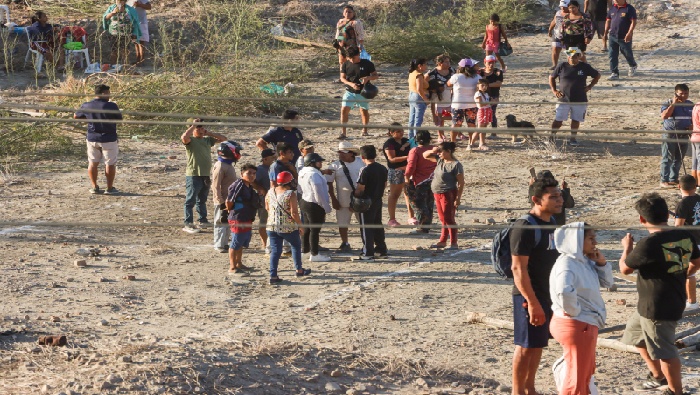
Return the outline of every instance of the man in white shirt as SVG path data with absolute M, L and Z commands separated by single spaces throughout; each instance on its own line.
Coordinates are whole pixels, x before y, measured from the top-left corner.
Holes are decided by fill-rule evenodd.
M 301 210 L 304 214 L 302 218 L 303 223 L 311 226 L 304 231 L 302 253 L 310 253 L 310 262 L 326 262 L 331 260 L 329 256 L 319 254 L 319 242 L 321 226 L 325 223 L 325 215 L 331 212 L 331 207 L 327 183 L 321 169 L 324 160 L 319 154 L 311 153 L 304 157 L 304 166 L 299 173 L 299 185 L 302 191 L 302 197 L 299 205 Z
M 342 242 L 339 248 L 339 252 L 351 252 L 352 250 L 348 240 L 348 227 L 351 219 L 350 200 L 354 189 L 357 185 L 357 181 L 361 169 L 365 166 L 359 155 L 359 149 L 354 146 L 351 142 L 345 141 L 339 142 L 338 154 L 339 159 L 333 162 L 329 165 L 329 169 L 334 171 L 334 174 L 327 176 L 328 186 L 332 206 L 336 211 L 336 217 Z M 359 223 L 358 213 L 355 213 L 356 221 Z M 347 168 L 347 176 L 344 168 Z M 335 181 L 335 188 L 332 187 Z

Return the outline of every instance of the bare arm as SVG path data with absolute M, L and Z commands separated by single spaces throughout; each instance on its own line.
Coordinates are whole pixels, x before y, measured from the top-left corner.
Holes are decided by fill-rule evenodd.
M 556 15 L 552 20 L 548 29 L 548 36 L 551 37 L 552 37 L 553 33 L 553 29 L 555 28 L 556 24 Z
M 141 9 L 147 10 L 147 11 L 152 9 L 152 6 L 150 2 L 148 2 L 144 4 L 137 1 L 134 5 L 134 7 L 143 8 Z
M 364 193 L 365 189 L 365 185 L 357 183 L 359 184 L 356 185 L 355 194 L 354 192 L 355 197 L 362 197 L 362 196 Z
M 190 143 L 191 142 L 191 138 L 195 129 L 195 125 L 192 125 L 185 131 L 181 137 L 181 141 L 186 145 Z
M 622 240 L 623 250 L 622 255 L 619 262 L 620 272 L 624 274 L 632 274 L 635 270 L 626 265 L 626 260 L 627 256 L 631 253 L 633 249 L 633 245 L 634 241 L 631 234 L 627 233 L 625 237 Z
M 601 77 L 600 73 L 595 77 L 593 78 L 591 82 L 585 89 L 586 92 L 590 91 L 593 87 L 594 86 L 597 84 Z
M 527 269 L 529 261 L 529 256 L 512 255 L 512 268 L 514 279 L 514 284 L 526 300 L 527 302 L 527 307 L 530 317 L 530 323 L 534 325 L 541 325 L 545 323 L 545 314 L 535 294 Z M 519 306 L 514 306 L 514 308 L 519 308 Z
M 261 138 L 257 140 L 256 145 L 257 148 L 262 151 L 263 150 L 268 148 L 268 143 L 263 139 Z
M 407 160 L 409 156 L 403 156 L 399 157 L 395 156 L 395 150 L 391 149 L 386 149 L 385 152 L 387 156 L 387 161 L 391 163 L 399 163 Z
M 219 142 L 223 142 L 227 140 L 228 138 L 225 136 L 221 134 L 210 132 L 205 130 L 205 136 L 210 136 L 212 137 Z
M 435 147 L 431 150 L 428 150 L 423 153 L 423 158 L 432 162 L 437 162 L 437 158 L 436 156 L 439 149 L 439 147 Z
M 456 199 L 454 205 L 455 203 L 455 208 L 457 208 L 461 202 L 461 198 L 465 184 L 464 178 L 464 174 L 463 173 L 459 173 L 458 175 L 457 173 L 457 181 L 458 189 Z
M 425 103 L 427 103 L 430 101 L 424 92 L 427 91 L 427 82 L 426 82 L 424 77 L 421 73 L 416 76 L 416 88 L 418 92 L 418 93 Z
M 685 223 L 685 219 L 683 218 L 675 218 L 674 226 L 679 227 L 684 225 Z
M 700 268 L 700 258 L 696 258 L 696 259 L 690 261 L 690 264 L 688 269 L 687 276 L 690 276 L 696 273 Z

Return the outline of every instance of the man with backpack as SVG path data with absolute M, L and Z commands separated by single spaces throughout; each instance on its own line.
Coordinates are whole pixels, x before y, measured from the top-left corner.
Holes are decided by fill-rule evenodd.
M 538 370 L 543 348 L 547 346 L 549 338 L 549 324 L 552 316 L 551 301 L 549 294 L 549 278 L 550 272 L 559 254 L 553 242 L 554 226 L 553 215 L 561 212 L 563 205 L 562 193 L 556 180 L 549 177 L 537 178 L 530 188 L 530 194 L 533 205 L 528 215 L 516 221 L 510 231 L 509 239 L 512 264 L 511 269 L 514 282 L 513 292 L 514 330 L 514 340 L 515 348 L 512 374 L 513 384 L 512 395 L 521 395 L 537 393 L 535 389 L 535 377 Z M 546 228 L 535 228 L 535 224 Z

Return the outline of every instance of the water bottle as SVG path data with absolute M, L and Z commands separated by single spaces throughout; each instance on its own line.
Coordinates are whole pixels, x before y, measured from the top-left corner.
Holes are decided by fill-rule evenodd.
M 66 38 L 66 43 L 72 43 L 73 41 L 72 34 L 69 32 L 68 31 Z

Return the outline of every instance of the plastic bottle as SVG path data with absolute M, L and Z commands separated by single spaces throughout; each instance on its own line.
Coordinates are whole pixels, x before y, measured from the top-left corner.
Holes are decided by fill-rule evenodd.
M 70 32 L 68 32 L 66 38 L 66 43 L 71 43 L 73 42 L 72 33 Z

